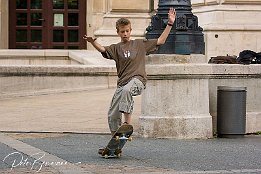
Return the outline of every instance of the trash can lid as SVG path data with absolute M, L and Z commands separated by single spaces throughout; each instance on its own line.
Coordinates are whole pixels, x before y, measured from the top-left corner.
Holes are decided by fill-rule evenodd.
M 247 87 L 237 87 L 223 86 L 218 86 L 217 88 L 218 90 L 229 91 L 246 91 Z

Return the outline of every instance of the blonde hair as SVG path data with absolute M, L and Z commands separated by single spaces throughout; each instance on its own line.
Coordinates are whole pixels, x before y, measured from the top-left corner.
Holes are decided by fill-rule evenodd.
M 131 24 L 130 20 L 129 20 L 126 18 L 121 18 L 117 20 L 116 25 L 117 32 L 119 32 L 119 27 L 121 26 L 125 26 Z

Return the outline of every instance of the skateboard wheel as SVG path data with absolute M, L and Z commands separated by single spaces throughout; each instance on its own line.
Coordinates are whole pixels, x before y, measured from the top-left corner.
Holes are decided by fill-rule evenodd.
M 132 141 L 132 139 L 134 138 L 130 137 L 129 136 L 128 141 Z
M 116 149 L 114 154 L 117 155 L 122 153 L 122 150 L 120 149 Z
M 120 153 L 116 155 L 118 156 L 116 157 L 120 158 L 122 154 Z
M 104 151 L 103 147 L 102 149 L 100 149 L 98 150 L 98 154 L 102 155 Z
M 105 148 L 102 152 L 101 156 L 102 155 L 103 156 L 108 155 L 109 151 L 109 150 Z
M 117 136 L 114 138 L 118 141 L 120 138 L 121 137 Z
M 108 155 L 107 154 L 103 156 L 105 157 L 103 158 L 108 159 Z

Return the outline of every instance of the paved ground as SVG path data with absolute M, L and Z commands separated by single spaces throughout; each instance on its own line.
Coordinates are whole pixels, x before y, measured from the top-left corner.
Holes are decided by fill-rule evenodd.
M 1 131 L 12 131 L 35 132 L 67 132 L 90 133 L 108 133 L 109 131 L 107 120 L 107 111 L 109 107 L 111 99 L 114 93 L 115 89 L 101 89 L 97 90 L 92 90 L 81 92 L 66 93 L 34 96 L 22 97 L 6 99 L 0 99 L 0 106 L 1 120 L 0 125 Z M 137 128 L 138 124 L 138 120 L 140 113 L 140 96 L 135 97 L 135 102 L 133 120 L 134 127 Z
M 105 145 L 111 136 L 107 135 L 84 134 L 6 134 L 0 136 L 1 147 L 0 157 L 1 161 L 0 166 L 2 173 L 33 173 L 38 171 L 38 173 L 102 173 L 162 173 L 215 173 L 261 173 L 261 136 L 250 136 L 239 139 L 220 139 L 198 140 L 180 140 L 158 139 L 145 139 L 136 137 L 134 141 L 130 142 L 125 146 L 123 156 L 119 159 L 104 159 L 98 156 L 97 149 Z M 49 164 L 49 166 L 44 165 Z
M 116 173 L 139 173 L 143 174 L 148 173 L 155 174 L 164 173 L 168 174 L 185 173 L 193 174 L 200 173 L 236 173 L 240 174 L 253 173 L 257 174 L 261 172 L 261 136 L 249 136 L 239 139 L 218 139 L 194 140 L 145 139 L 134 136 L 134 140 L 126 144 L 122 158 L 118 159 L 104 159 L 98 156 L 97 149 L 104 146 L 109 139 L 106 116 L 107 108 L 114 91 L 114 89 L 108 89 L 104 90 L 100 90 L 49 95 L 14 98 L 10 99 L 0 99 L 0 118 L 1 116 L 0 128 L 2 132 L 0 135 L 0 173 L 20 173 L 18 174 L 33 173 L 55 174 L 62 173 L 70 174 L 79 173 L 95 173 L 99 174 Z M 138 127 L 138 115 L 141 113 L 139 107 L 135 107 L 134 124 L 136 130 Z M 140 98 L 136 98 L 136 105 L 140 105 Z M 72 133 L 62 133 L 65 132 L 78 132 L 78 134 Z M 38 133 L 23 133 L 30 131 Z M 17 131 L 21 133 L 13 133 Z

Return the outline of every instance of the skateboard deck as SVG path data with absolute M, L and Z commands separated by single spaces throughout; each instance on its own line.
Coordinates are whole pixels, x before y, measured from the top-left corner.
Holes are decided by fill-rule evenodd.
M 123 125 L 120 127 L 118 129 L 114 134 L 107 145 L 104 149 L 99 149 L 98 153 L 103 157 L 106 158 L 120 157 L 122 152 L 122 149 L 126 142 L 131 140 L 131 136 L 133 132 L 133 126 L 131 125 L 126 125 L 128 124 L 124 125 Z

